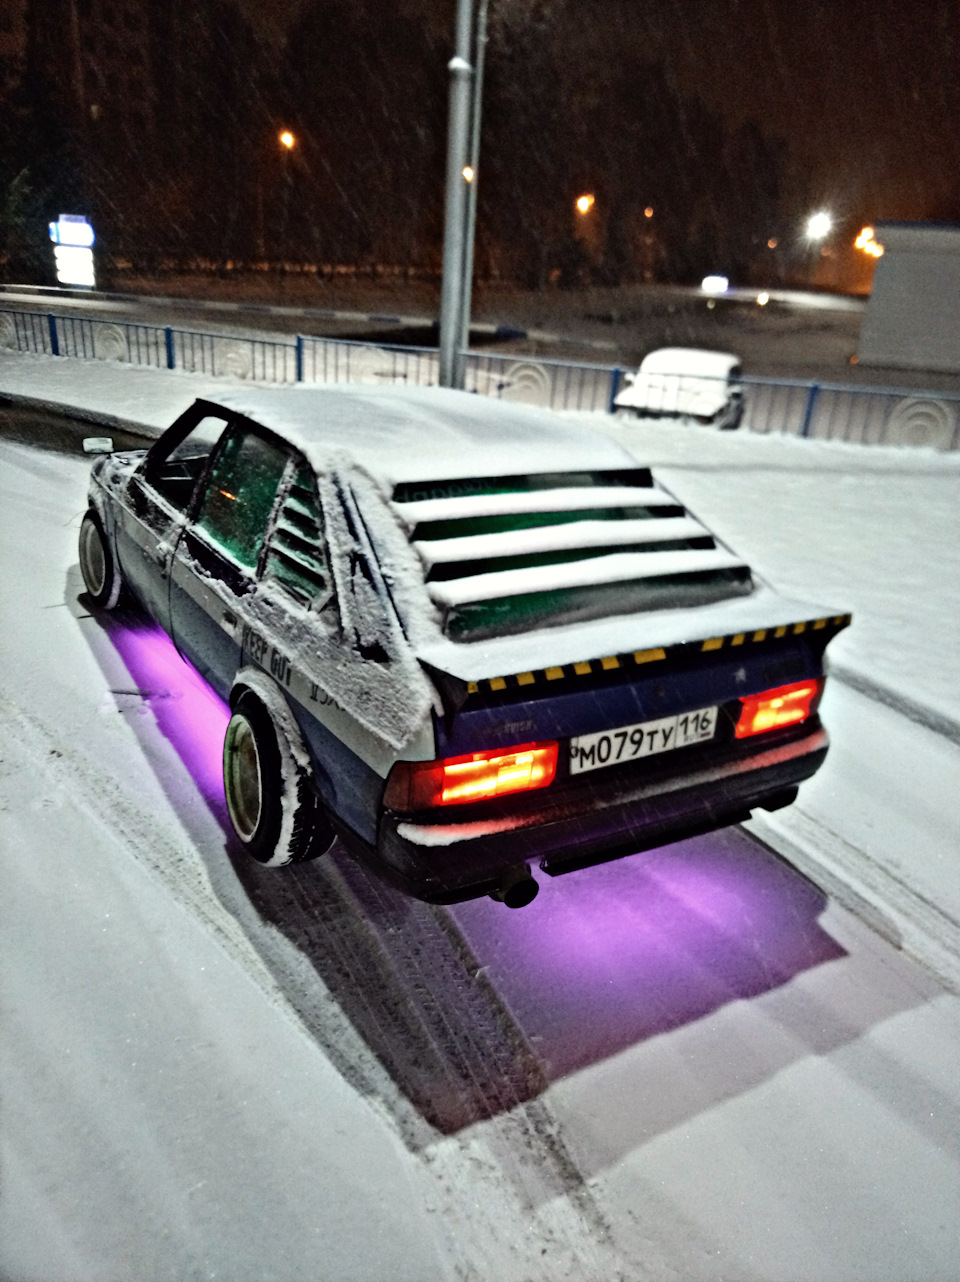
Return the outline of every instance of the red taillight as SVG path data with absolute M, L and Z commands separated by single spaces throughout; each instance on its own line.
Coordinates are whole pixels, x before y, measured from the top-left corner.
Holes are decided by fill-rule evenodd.
M 736 739 L 740 739 L 796 724 L 806 720 L 815 710 L 824 686 L 823 678 L 786 685 L 741 699 L 742 708 L 735 730 Z
M 522 745 L 506 750 L 499 749 L 428 762 L 400 762 L 395 765 L 388 780 L 384 802 L 389 809 L 412 811 L 447 805 L 462 804 L 545 787 L 555 778 L 558 755 L 558 742 L 550 741 Z

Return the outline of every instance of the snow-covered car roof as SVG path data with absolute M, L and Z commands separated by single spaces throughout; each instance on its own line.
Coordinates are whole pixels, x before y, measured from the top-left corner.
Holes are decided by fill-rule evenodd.
M 643 358 L 639 367 L 639 373 L 690 374 L 706 377 L 725 377 L 740 366 L 740 358 L 730 353 L 683 347 L 668 347 L 653 351 Z
M 616 469 L 636 466 L 633 457 L 611 439 L 545 412 L 449 389 L 346 386 L 299 386 L 231 391 L 217 398 L 217 403 L 246 415 L 298 446 L 318 469 L 331 454 L 350 456 L 378 479 L 392 485 L 407 481 L 427 481 L 463 476 L 486 477 L 509 473 Z

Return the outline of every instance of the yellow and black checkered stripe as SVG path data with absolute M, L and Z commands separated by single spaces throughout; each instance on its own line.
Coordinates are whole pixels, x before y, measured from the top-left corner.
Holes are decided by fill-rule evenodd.
M 836 632 L 850 624 L 851 614 L 801 621 L 772 628 L 708 638 L 699 642 L 685 643 L 667 648 L 653 648 L 504 676 L 500 676 L 468 683 L 468 695 L 492 693 L 560 682 L 574 683 L 586 676 L 658 662 L 680 654 L 689 655 L 691 651 L 711 652 L 773 641 L 810 632 Z

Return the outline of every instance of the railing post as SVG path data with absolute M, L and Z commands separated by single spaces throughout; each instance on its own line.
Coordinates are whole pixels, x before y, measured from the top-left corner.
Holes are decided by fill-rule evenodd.
M 611 373 L 607 412 L 611 414 L 615 413 L 615 401 L 620 389 L 621 380 L 623 372 L 619 366 L 612 368 Z
M 54 314 L 48 314 L 48 321 L 51 349 L 51 354 L 55 356 L 60 355 L 56 318 Z
M 300 335 L 296 335 L 295 360 L 296 382 L 304 382 L 304 338 Z
M 165 336 L 166 366 L 168 370 L 175 370 L 175 352 L 173 331 L 171 327 L 165 327 Z
M 821 389 L 818 383 L 814 382 L 810 384 L 805 412 L 800 434 L 803 437 L 808 437 L 810 432 L 814 408 L 818 396 Z

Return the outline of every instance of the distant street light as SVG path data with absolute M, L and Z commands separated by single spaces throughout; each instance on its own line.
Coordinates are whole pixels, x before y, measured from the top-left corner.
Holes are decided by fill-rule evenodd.
M 812 241 L 822 240 L 829 234 L 833 227 L 833 219 L 827 211 L 818 211 L 809 217 L 806 226 L 806 238 Z
M 289 130 L 285 130 L 279 133 L 279 140 L 282 146 L 288 150 L 292 149 L 295 145 L 296 141 L 295 136 Z
M 474 170 L 469 164 L 463 168 L 462 173 L 466 182 L 471 183 L 473 180 L 475 175 Z
M 644 216 L 648 219 L 652 218 L 654 214 L 654 210 L 652 206 L 647 206 L 644 210 Z
M 577 198 L 576 202 L 576 208 L 581 215 L 586 215 L 595 203 L 595 197 L 591 194 L 584 194 Z
M 884 247 L 874 239 L 874 227 L 868 226 L 863 228 L 854 243 L 856 248 L 861 250 L 868 255 L 878 258 L 884 253 Z

